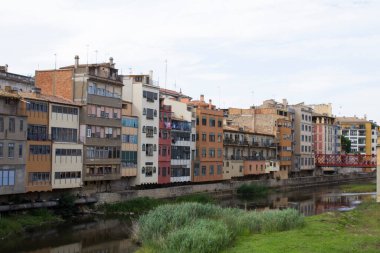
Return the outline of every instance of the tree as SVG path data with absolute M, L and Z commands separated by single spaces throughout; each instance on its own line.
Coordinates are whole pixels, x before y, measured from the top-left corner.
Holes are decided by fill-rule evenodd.
M 341 145 L 342 151 L 344 151 L 346 153 L 350 153 L 351 151 L 351 141 L 346 137 L 342 135 L 341 136 Z

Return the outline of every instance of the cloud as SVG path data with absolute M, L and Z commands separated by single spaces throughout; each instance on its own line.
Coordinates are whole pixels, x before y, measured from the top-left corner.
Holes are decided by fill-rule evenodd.
M 36 68 L 45 69 L 54 67 L 54 54 L 58 54 L 58 66 L 73 64 L 74 55 L 80 55 L 81 62 L 105 61 L 113 55 L 118 68 L 126 74 L 131 67 L 134 73 L 153 71 L 163 84 L 165 73 L 165 60 L 168 60 L 168 88 L 181 88 L 197 99 L 201 92 L 215 101 L 224 101 L 225 106 L 237 106 L 246 107 L 272 97 L 280 98 L 287 97 L 291 101 L 316 103 L 331 102 L 340 106 L 345 113 L 365 114 L 380 122 L 380 117 L 374 108 L 379 107 L 377 96 L 379 79 L 380 52 L 378 48 L 380 41 L 378 14 L 380 10 L 380 1 L 360 0 L 301 0 L 209 1 L 203 0 L 185 1 L 171 0 L 155 1 L 151 0 L 131 1 L 114 0 L 108 1 L 85 1 L 63 0 L 57 1 L 38 0 L 34 1 L 4 1 L 0 9 L 0 28 L 2 32 L 0 64 L 8 63 L 12 72 L 31 75 Z

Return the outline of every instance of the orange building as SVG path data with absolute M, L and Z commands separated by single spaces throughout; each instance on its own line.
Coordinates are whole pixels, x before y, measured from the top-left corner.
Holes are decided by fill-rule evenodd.
M 200 100 L 196 100 L 188 102 L 188 106 L 193 106 L 196 114 L 196 123 L 197 127 L 196 138 L 196 153 L 193 165 L 194 168 L 192 176 L 192 182 L 214 181 L 223 180 L 223 111 L 216 109 L 211 100 L 207 104 L 204 100 L 204 96 L 201 94 Z

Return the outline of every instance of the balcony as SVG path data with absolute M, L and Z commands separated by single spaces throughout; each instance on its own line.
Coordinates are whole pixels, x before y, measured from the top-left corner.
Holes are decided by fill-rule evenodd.
M 121 174 L 120 173 L 116 173 L 104 174 L 105 173 L 99 174 L 91 174 L 89 173 L 84 175 L 83 181 L 93 181 L 110 180 L 117 180 L 121 178 Z
M 225 146 L 226 145 L 232 145 L 247 146 L 249 145 L 249 143 L 246 139 L 245 141 L 241 140 L 236 140 L 228 138 L 225 138 L 223 142 Z

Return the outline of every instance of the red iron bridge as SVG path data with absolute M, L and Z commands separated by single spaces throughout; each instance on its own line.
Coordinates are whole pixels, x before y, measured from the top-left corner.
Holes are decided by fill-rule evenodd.
M 315 163 L 317 167 L 346 167 L 367 168 L 376 168 L 377 164 L 377 159 L 375 155 L 348 154 L 317 154 L 315 157 Z

